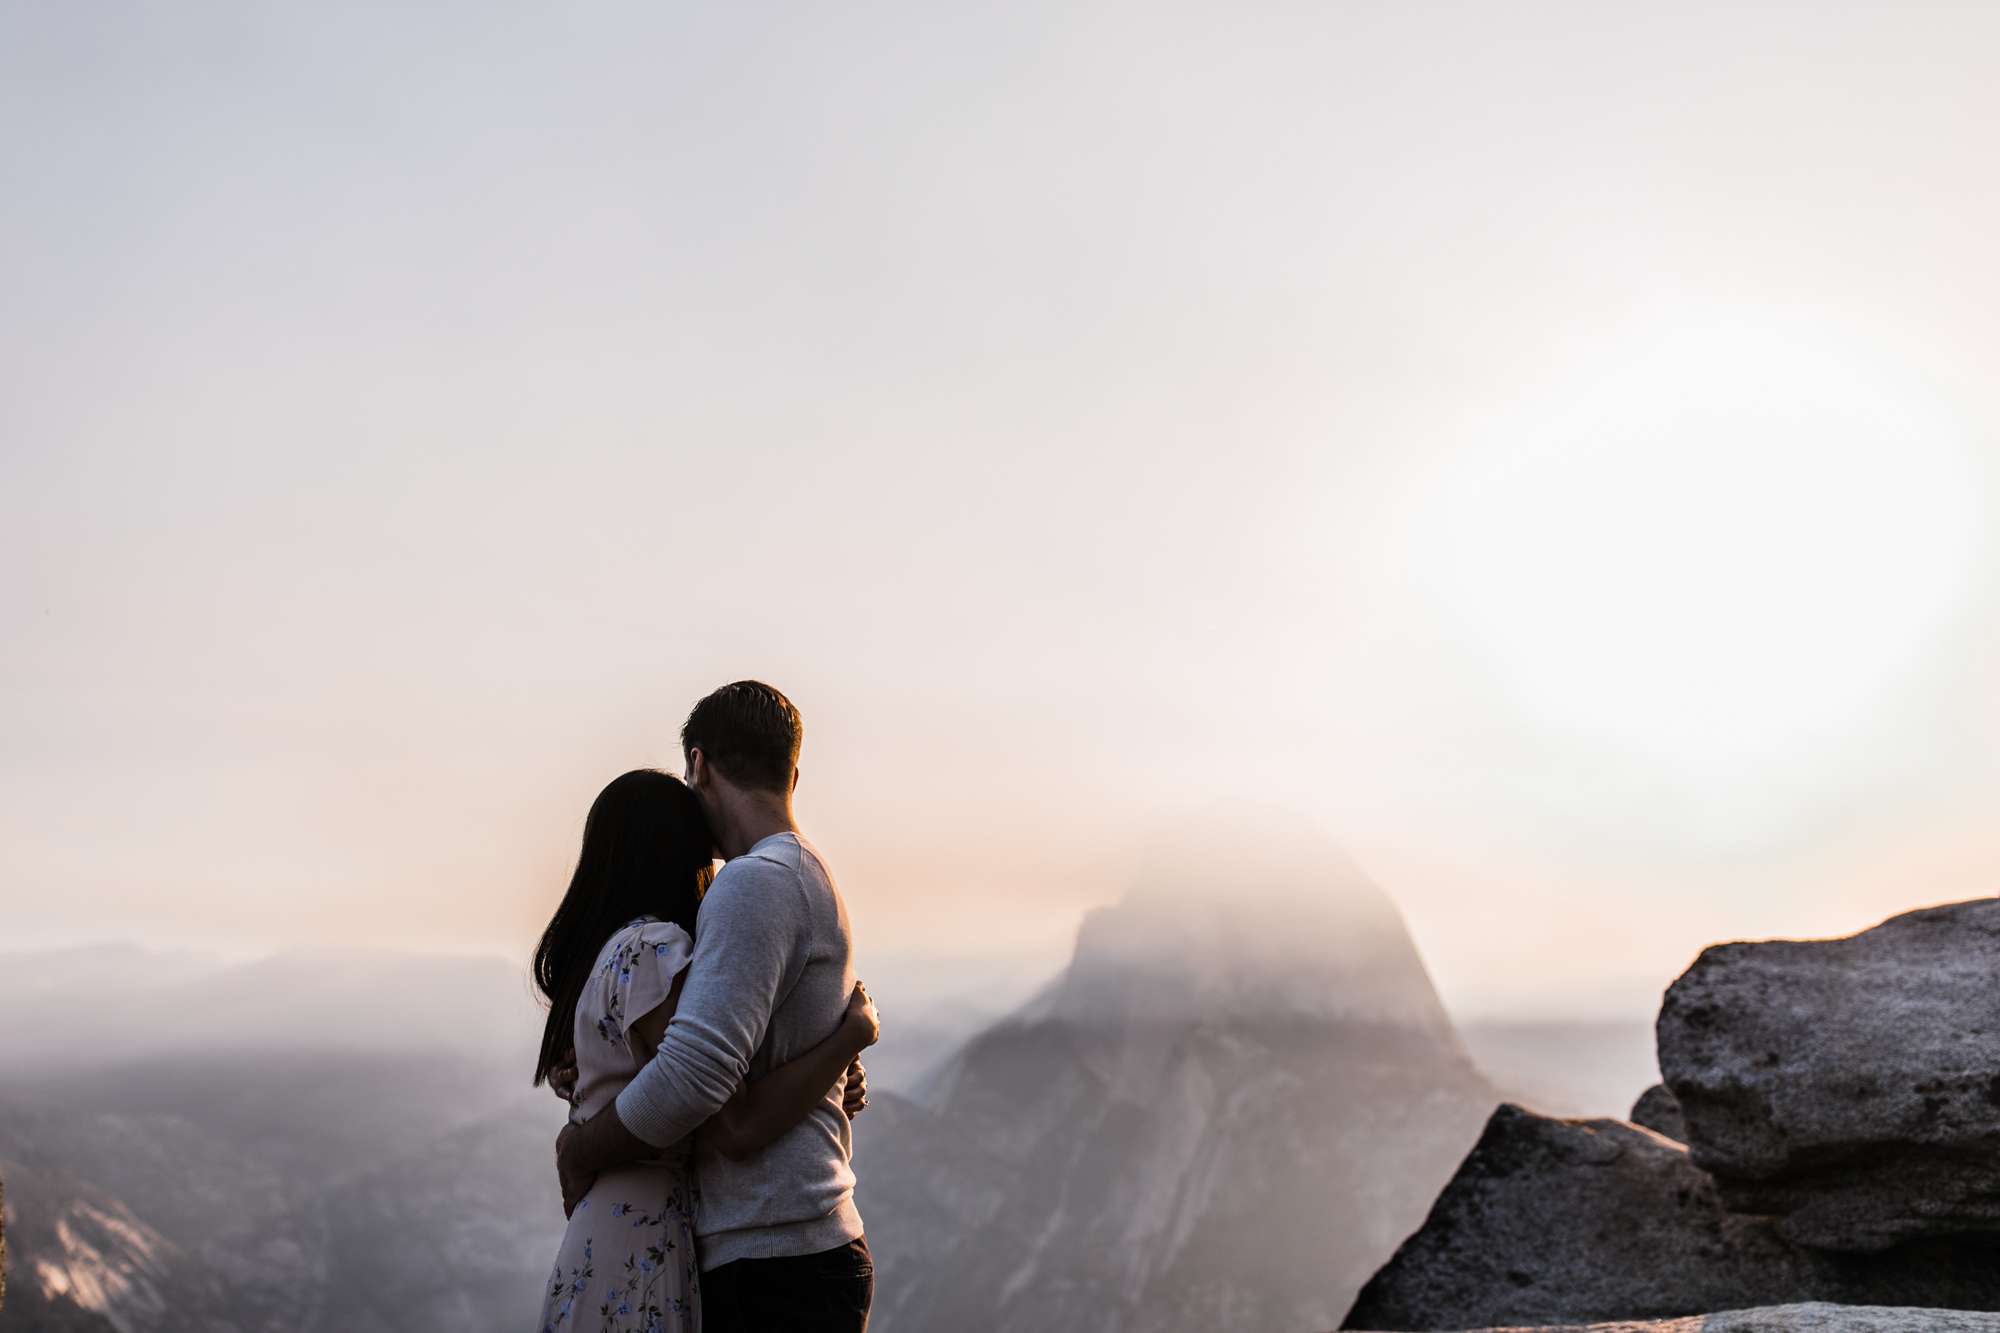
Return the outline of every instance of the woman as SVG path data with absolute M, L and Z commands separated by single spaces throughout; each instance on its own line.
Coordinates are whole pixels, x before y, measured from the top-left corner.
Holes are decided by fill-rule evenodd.
M 591 806 L 575 874 L 536 950 L 533 976 L 550 1009 L 536 1070 L 537 1085 L 562 1065 L 572 1046 L 578 1071 L 571 1120 L 579 1123 L 603 1110 L 653 1055 L 676 1006 L 692 953 L 694 925 L 701 898 L 713 876 L 711 835 L 693 795 L 676 777 L 641 769 L 614 779 Z M 649 1161 L 604 1173 L 575 1207 L 546 1290 L 541 1333 L 699 1333 L 698 1263 L 690 1220 L 697 1196 L 691 1173 L 691 1143 L 682 1140 Z M 738 1159 L 774 1140 L 817 1106 L 879 1032 L 875 1010 L 859 985 L 840 1027 L 827 1041 L 743 1089 L 698 1131 L 724 1154 Z

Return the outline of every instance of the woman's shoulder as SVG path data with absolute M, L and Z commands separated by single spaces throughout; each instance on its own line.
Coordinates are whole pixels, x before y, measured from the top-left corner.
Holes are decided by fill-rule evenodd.
M 598 967 L 603 970 L 611 970 L 644 955 L 684 960 L 692 955 L 693 942 L 684 928 L 675 923 L 652 917 L 640 917 L 628 923 L 613 934 L 600 954 Z
M 694 945 L 681 926 L 654 918 L 640 918 L 620 928 L 606 944 L 595 971 L 584 987 L 592 1015 L 603 1015 L 595 1027 L 606 1040 L 623 1039 L 632 1021 L 650 1012 L 669 997 L 675 979 L 690 963 Z M 585 1020 L 585 1006 L 580 1003 L 578 1018 L 580 1026 Z

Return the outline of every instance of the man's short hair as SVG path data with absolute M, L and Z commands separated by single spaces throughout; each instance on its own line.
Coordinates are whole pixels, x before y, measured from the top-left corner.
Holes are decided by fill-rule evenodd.
M 743 788 L 789 794 L 802 742 L 802 722 L 798 710 L 781 692 L 755 680 L 734 682 L 716 690 L 696 703 L 680 732 L 684 756 L 699 748 L 708 764 L 730 783 Z

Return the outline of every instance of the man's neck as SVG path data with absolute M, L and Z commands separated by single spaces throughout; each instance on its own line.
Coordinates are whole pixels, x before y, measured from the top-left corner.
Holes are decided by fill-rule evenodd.
M 758 843 L 771 836 L 786 833 L 798 833 L 789 799 L 773 794 L 739 791 L 733 792 L 712 821 L 719 851 L 725 860 L 733 859 L 746 853 Z

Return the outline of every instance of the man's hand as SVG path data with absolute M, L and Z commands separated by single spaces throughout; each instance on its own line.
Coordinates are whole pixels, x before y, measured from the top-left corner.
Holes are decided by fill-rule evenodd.
M 843 1112 L 851 1120 L 868 1104 L 865 1068 L 857 1056 L 850 1064 L 845 1075 L 846 1080 L 843 1101 Z
M 596 1172 L 582 1173 L 575 1171 L 572 1165 L 574 1140 L 582 1127 L 568 1123 L 559 1133 L 556 1142 L 556 1161 L 562 1195 L 563 1209 L 567 1220 L 595 1183 Z
M 575 1048 L 571 1047 L 561 1062 L 550 1070 L 547 1080 L 549 1088 L 562 1100 L 574 1104 L 579 1072 Z

